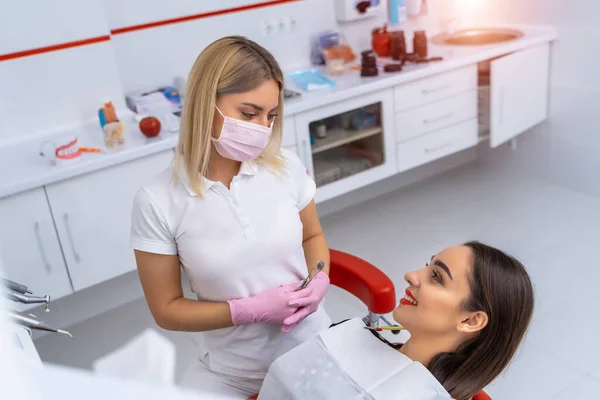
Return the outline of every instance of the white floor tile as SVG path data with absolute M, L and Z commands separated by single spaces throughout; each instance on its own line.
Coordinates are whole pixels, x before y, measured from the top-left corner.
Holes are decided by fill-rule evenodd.
M 528 335 L 528 340 L 559 358 L 569 365 L 588 373 L 600 366 L 600 350 L 598 350 L 598 332 L 600 332 L 600 320 L 597 313 L 600 308 L 600 298 L 596 295 L 600 290 L 600 284 L 588 290 L 576 292 L 574 288 L 582 287 L 569 284 L 570 279 L 585 279 L 585 277 L 576 278 L 576 273 L 565 278 L 565 289 L 569 294 L 563 296 L 564 290 L 553 295 L 543 291 L 539 293 L 533 320 Z
M 557 245 L 546 249 L 535 256 L 526 265 L 534 281 L 538 294 L 547 294 L 553 296 L 560 296 L 568 298 L 577 298 L 579 294 L 589 292 L 600 285 L 600 268 L 595 267 L 596 263 L 592 251 L 598 244 L 599 238 L 585 232 L 575 234 Z M 591 304 L 584 303 L 579 306 L 590 310 Z
M 538 347 L 526 342 L 523 347 L 521 352 L 504 373 L 485 390 L 495 400 L 524 400 L 528 399 L 543 400 L 548 400 L 582 378 L 584 374 L 573 368 L 568 367 L 564 363 Z
M 551 400 L 559 400 L 590 399 L 600 399 L 600 382 L 590 377 L 584 377 L 584 378 L 576 382 L 563 391 L 558 395 L 552 398 Z
M 591 372 L 590 375 L 592 377 L 600 381 L 600 368 L 597 368 Z

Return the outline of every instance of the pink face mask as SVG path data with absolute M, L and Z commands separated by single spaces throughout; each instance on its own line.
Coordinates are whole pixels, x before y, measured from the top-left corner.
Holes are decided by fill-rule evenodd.
M 218 153 L 222 156 L 229 159 L 237 161 L 244 162 L 251 160 L 259 156 L 265 149 L 269 141 L 272 131 L 273 124 L 268 127 L 253 123 L 239 120 L 224 116 L 222 112 L 216 107 L 219 113 L 223 116 L 224 120 L 219 139 L 211 138 Z

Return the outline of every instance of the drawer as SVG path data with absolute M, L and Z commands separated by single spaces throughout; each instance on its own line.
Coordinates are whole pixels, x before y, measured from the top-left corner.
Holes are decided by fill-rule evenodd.
M 399 173 L 427 163 L 467 148 L 475 146 L 478 142 L 478 133 L 477 118 L 452 126 L 397 145 L 397 167 Z
M 477 91 L 474 90 L 469 92 L 417 108 L 396 114 L 395 121 L 396 142 L 401 142 L 421 135 L 439 130 L 477 117 Z
M 394 94 L 395 111 L 402 111 L 428 104 L 439 100 L 472 90 L 477 90 L 477 67 L 475 64 L 460 69 L 425 78 L 417 81 L 395 87 Z

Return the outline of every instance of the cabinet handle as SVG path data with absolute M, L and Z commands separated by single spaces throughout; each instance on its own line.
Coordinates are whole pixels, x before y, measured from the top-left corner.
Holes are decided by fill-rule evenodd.
M 38 222 L 35 222 L 34 227 L 34 229 L 38 245 L 39 250 L 46 270 L 48 274 L 52 273 L 52 267 L 47 258 L 44 246 L 41 238 L 40 231 L 40 226 Z
M 453 114 L 451 111 L 450 113 L 448 113 L 439 117 L 434 118 L 430 119 L 424 119 L 423 122 L 424 124 L 428 124 L 442 121 L 448 119 L 452 118 Z
M 423 88 L 422 93 L 426 95 L 429 94 L 444 90 L 449 88 L 453 85 L 449 84 L 445 84 L 447 85 L 440 86 L 436 88 L 430 89 L 424 89 Z
M 426 148 L 424 149 L 425 153 L 430 153 L 441 150 L 445 148 L 450 147 L 453 143 L 451 142 L 449 142 L 442 145 L 437 146 L 433 147 Z
M 66 229 L 68 238 L 73 252 L 74 258 L 77 263 L 79 263 L 81 259 L 79 253 L 77 252 L 69 222 L 69 217 L 68 213 L 65 212 L 63 215 L 63 219 L 65 224 Z

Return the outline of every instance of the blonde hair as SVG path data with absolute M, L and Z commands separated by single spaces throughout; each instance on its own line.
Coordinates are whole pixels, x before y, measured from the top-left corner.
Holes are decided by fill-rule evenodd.
M 284 98 L 283 94 L 284 80 L 282 71 L 272 54 L 256 43 L 244 37 L 238 36 L 228 36 L 215 41 L 202 51 L 196 60 L 190 72 L 186 89 L 178 146 L 175 158 L 175 175 L 177 176 L 183 164 L 192 189 L 202 197 L 202 179 L 207 176 L 212 144 L 211 140 L 216 101 L 220 95 L 247 92 L 272 79 L 279 84 L 279 113 L 281 117 L 274 118 L 272 135 L 266 148 L 254 162 L 265 165 L 277 171 L 284 165 L 279 153 L 282 139 Z

